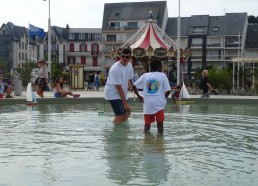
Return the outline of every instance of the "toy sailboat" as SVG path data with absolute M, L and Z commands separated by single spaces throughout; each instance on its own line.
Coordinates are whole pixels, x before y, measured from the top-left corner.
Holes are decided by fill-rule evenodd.
M 32 89 L 32 84 L 30 83 L 28 83 L 27 88 L 27 92 L 26 97 L 27 103 L 25 104 L 30 105 L 37 105 L 37 99 L 35 95 L 35 93 Z
M 195 102 L 191 100 L 191 96 L 189 94 L 184 83 L 185 82 L 183 82 L 180 92 L 179 99 L 175 102 L 178 104 L 189 104 Z

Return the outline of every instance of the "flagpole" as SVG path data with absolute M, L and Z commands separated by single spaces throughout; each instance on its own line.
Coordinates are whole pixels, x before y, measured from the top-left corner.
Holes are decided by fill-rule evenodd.
M 181 25 L 180 10 L 180 0 L 179 0 L 178 11 L 177 26 L 177 85 L 180 85 L 180 51 L 181 53 L 180 49 L 180 45 L 181 41 L 180 42 L 181 36 Z
M 28 33 L 27 31 L 28 35 L 28 59 L 27 59 L 30 63 L 30 52 L 29 48 L 30 48 L 29 44 L 29 40 L 30 34 L 29 35 L 30 25 L 28 21 Z

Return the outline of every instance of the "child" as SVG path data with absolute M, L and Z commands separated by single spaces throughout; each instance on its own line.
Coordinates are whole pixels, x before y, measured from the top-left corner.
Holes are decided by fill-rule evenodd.
M 173 89 L 175 89 L 174 93 L 172 95 L 172 99 L 174 102 L 178 100 L 179 98 L 181 87 L 182 86 L 178 85 Z
M 63 89 L 63 81 L 64 81 L 63 77 L 59 75 L 59 77 L 58 75 L 54 83 L 53 88 L 54 97 L 56 98 L 67 97 L 67 95 L 69 95 L 75 97 L 80 97 L 80 94 L 74 94 L 70 91 L 67 91 Z
M 0 76 L 0 98 L 3 98 L 4 91 L 5 87 L 3 81 L 2 83 L 2 79 Z
M 165 107 L 167 102 L 167 97 L 169 96 L 171 87 L 170 88 L 169 82 L 167 77 L 162 71 L 162 62 L 159 60 L 154 60 L 150 62 L 151 72 L 143 74 L 134 84 L 132 87 L 135 93 L 138 97 L 140 101 L 140 102 L 144 102 L 143 108 L 144 116 L 145 123 L 144 128 L 145 133 L 149 131 L 150 130 L 150 126 L 155 120 L 156 118 L 158 132 L 163 133 L 164 112 Z M 138 92 L 137 88 L 142 88 L 143 86 L 143 98 Z

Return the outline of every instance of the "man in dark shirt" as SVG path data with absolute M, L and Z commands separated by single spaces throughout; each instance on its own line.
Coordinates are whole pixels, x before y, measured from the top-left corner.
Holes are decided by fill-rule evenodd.
M 203 94 L 202 92 L 201 98 L 209 98 L 209 90 L 208 92 L 209 88 L 214 94 L 218 94 L 216 92 L 212 87 L 208 78 L 208 70 L 204 70 L 202 73 L 202 81 L 201 79 Z

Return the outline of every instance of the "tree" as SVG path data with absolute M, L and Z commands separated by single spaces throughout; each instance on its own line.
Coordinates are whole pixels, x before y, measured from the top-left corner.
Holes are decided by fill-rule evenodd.
M 258 16 L 256 17 L 252 15 L 248 16 L 248 23 L 251 24 L 258 24 Z
M 32 77 L 31 73 L 33 68 L 38 68 L 37 63 L 36 63 L 29 61 L 24 62 L 26 63 L 21 64 L 16 68 L 18 69 L 16 69 L 19 74 L 22 81 L 23 86 L 25 86 L 30 82 Z

